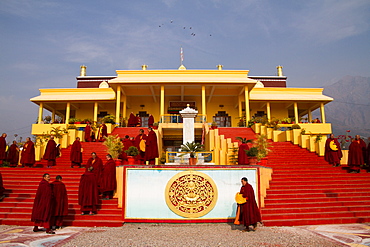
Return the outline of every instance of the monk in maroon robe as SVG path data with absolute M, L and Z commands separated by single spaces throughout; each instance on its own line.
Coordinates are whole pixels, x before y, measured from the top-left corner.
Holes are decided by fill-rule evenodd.
M 340 166 L 340 161 L 342 157 L 342 152 L 340 147 L 340 143 L 338 142 L 336 138 L 334 138 L 334 134 L 332 134 L 331 133 L 330 138 L 327 139 L 325 145 L 325 152 L 324 157 L 326 161 L 334 167 L 336 167 Z
M 47 144 L 43 158 L 44 159 L 48 161 L 47 163 L 47 167 L 50 168 L 56 165 L 56 159 L 59 155 L 59 148 L 58 148 L 56 143 L 54 140 L 54 136 L 51 136 Z
M 103 137 L 107 137 L 108 136 L 107 131 L 107 125 L 106 127 L 105 123 L 102 123 L 99 129 L 98 137 L 100 142 L 102 142 L 106 139 Z
M 154 122 L 154 118 L 152 114 L 151 113 L 148 119 L 148 127 L 153 127 Z
M 123 160 L 122 161 L 123 164 L 127 164 L 128 163 L 128 159 L 127 155 L 125 151 L 129 149 L 130 146 L 133 146 L 129 136 L 127 134 L 123 140 L 122 138 L 123 147 L 122 152 L 119 157 L 119 158 Z
M 70 154 L 71 168 L 75 167 L 73 166 L 79 166 L 81 169 L 82 157 L 82 148 L 81 144 L 80 139 L 81 138 L 77 137 L 72 146 Z
M 148 163 L 154 165 L 155 163 L 155 158 L 158 158 L 159 156 L 157 140 L 157 137 L 155 133 L 152 129 L 150 126 L 148 129 L 148 135 L 146 141 L 145 160 L 150 162 Z
M 359 135 L 356 135 L 354 141 L 353 139 L 349 147 L 348 160 L 348 165 L 350 168 L 350 172 L 353 173 L 360 173 L 361 166 L 364 165 L 364 154 L 363 154 L 366 147 L 366 146 L 365 142 L 361 139 Z
M 98 188 L 100 188 L 102 172 L 103 168 L 103 163 L 102 159 L 97 156 L 95 152 L 94 151 L 91 155 L 91 158 L 87 161 L 86 168 L 85 172 L 87 172 L 89 167 L 93 167 L 93 168 L 92 172 L 96 175 L 95 176 L 97 183 Z
M 144 164 L 145 162 L 145 158 L 146 144 L 145 144 L 147 137 L 147 135 L 145 134 L 143 129 L 141 129 L 139 130 L 139 134 L 135 139 L 135 145 L 139 151 L 139 156 L 138 154 L 137 158 L 139 164 Z
M 134 114 L 132 113 L 134 112 L 131 112 L 128 120 L 127 127 L 134 127 L 136 126 L 136 122 L 137 120 Z
M 50 223 L 52 214 L 53 202 L 53 196 L 51 184 L 49 184 L 50 178 L 49 174 L 45 173 L 38 187 L 34 201 L 32 212 L 31 220 L 35 225 L 33 229 L 34 232 L 40 231 L 39 226 L 46 228 L 46 233 L 51 234 L 55 234 L 51 229 Z
M 369 141 L 366 152 L 366 163 L 369 168 L 370 166 L 370 136 L 368 139 Z
M 1 172 L 0 173 L 0 201 L 2 201 L 5 197 L 4 193 L 5 189 L 3 185 L 3 180 Z
M 26 166 L 32 167 L 35 163 L 35 151 L 34 144 L 31 140 L 30 137 L 26 137 L 26 142 L 23 147 L 21 154 L 21 163 L 23 167 Z
M 97 211 L 97 206 L 99 202 L 98 195 L 98 191 L 97 182 L 94 173 L 92 172 L 93 168 L 94 167 L 89 167 L 88 170 L 81 177 L 79 186 L 78 201 L 81 208 L 82 215 L 91 214 L 89 215 L 94 215 Z
M 135 126 L 137 127 L 141 127 L 141 118 L 139 114 L 136 115 L 136 119 Z
M 91 126 L 91 124 L 89 123 L 88 122 L 84 130 L 85 136 L 85 140 L 86 142 L 90 142 L 92 141 L 91 134 L 91 129 L 92 131 Z
M 6 145 L 6 140 L 7 134 L 5 133 L 4 132 L 0 138 L 0 166 L 7 158 L 6 149 L 7 143 Z
M 8 158 L 9 166 L 12 167 L 16 167 L 18 165 L 19 159 L 19 150 L 20 150 L 17 144 L 17 141 L 14 140 L 12 145 L 9 148 L 8 154 Z
M 250 148 L 247 142 L 246 141 L 243 137 L 241 145 L 239 146 L 238 155 L 238 164 L 241 165 L 247 165 L 249 164 L 249 160 L 247 155 L 246 152 Z
M 62 181 L 62 177 L 58 174 L 55 181 L 51 183 L 54 199 L 53 206 L 54 204 L 51 221 L 51 226 L 56 229 L 61 228 L 63 225 L 63 218 L 68 215 L 68 199 L 66 187 Z
M 113 198 L 113 194 L 116 189 L 117 184 L 116 179 L 116 164 L 111 155 L 107 154 L 106 156 L 107 160 L 106 164 L 103 166 L 102 175 L 101 185 L 101 189 L 100 189 L 103 196 L 102 200 L 108 200 Z
M 261 221 L 261 217 L 259 209 L 255 200 L 255 197 L 253 187 L 248 183 L 248 179 L 244 176 L 241 180 L 242 186 L 240 191 L 240 195 L 241 193 L 243 197 L 247 199 L 247 202 L 243 204 L 238 205 L 240 210 L 239 219 L 239 220 L 246 228 L 246 229 L 242 231 L 250 231 L 250 230 L 249 226 L 253 226 L 252 231 L 255 231 L 257 227 L 257 223 Z

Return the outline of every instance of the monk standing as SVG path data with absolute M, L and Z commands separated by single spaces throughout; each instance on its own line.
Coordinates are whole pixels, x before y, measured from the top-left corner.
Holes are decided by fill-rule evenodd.
M 120 157 L 122 160 L 123 164 L 127 164 L 128 160 L 127 155 L 125 151 L 129 149 L 129 147 L 133 146 L 129 136 L 127 134 L 123 140 L 122 139 L 123 147 L 121 155 L 120 153 Z
M 154 118 L 152 114 L 151 113 L 148 119 L 148 127 L 153 127 L 154 122 Z
M 340 166 L 340 161 L 342 157 L 342 153 L 339 142 L 338 142 L 336 138 L 334 138 L 334 134 L 332 134 L 331 133 L 330 138 L 327 139 L 325 145 L 325 152 L 324 157 L 326 161 L 334 167 L 336 167 Z
M 97 183 L 98 188 L 100 187 L 102 170 L 103 168 L 103 163 L 102 159 L 97 156 L 95 152 L 93 152 L 91 153 L 91 157 L 87 162 L 86 167 L 86 171 L 84 172 L 87 172 L 89 167 L 93 167 L 93 168 L 92 172 L 96 175 L 95 176 Z
M 249 151 L 249 147 L 248 143 L 252 142 L 252 140 L 248 140 L 245 138 L 237 137 L 236 139 L 240 141 L 241 141 L 241 145 L 239 146 L 238 155 L 238 164 L 241 165 L 247 165 L 249 164 L 249 160 L 247 155 L 246 152 L 248 149 Z
M 157 137 L 154 131 L 153 131 L 151 127 L 148 127 L 148 135 L 146 140 L 145 159 L 147 161 L 149 161 L 149 164 L 155 164 L 155 158 L 158 158 L 159 156 L 157 140 Z
M 0 173 L 0 201 L 2 201 L 5 197 L 4 193 L 5 189 L 3 185 L 3 180 L 1 172 Z
M 361 139 L 359 135 L 356 135 L 354 141 L 353 139 L 349 147 L 348 160 L 348 165 L 350 168 L 350 173 L 360 173 L 361 166 L 364 165 L 364 150 L 366 150 L 366 146 L 365 142 Z
M 9 147 L 8 156 L 8 162 L 10 163 L 9 166 L 12 167 L 16 167 L 18 165 L 19 159 L 19 150 L 20 150 L 17 144 L 17 141 L 14 140 L 12 145 Z
M 52 215 L 51 226 L 55 227 L 55 229 L 61 228 L 63 225 L 63 218 L 68 215 L 68 200 L 66 187 L 62 181 L 62 177 L 58 174 L 55 181 L 51 183 L 54 199 L 54 201 L 53 206 L 54 204 Z
M 104 141 L 104 137 L 107 137 L 108 136 L 107 131 L 107 127 L 105 123 L 103 122 L 100 127 L 98 137 L 100 142 Z
M 131 112 L 128 120 L 127 127 L 134 127 L 136 126 L 136 122 L 137 120 L 134 114 L 132 113 L 134 112 Z
M 100 189 L 103 196 L 102 200 L 108 200 L 113 198 L 113 194 L 116 189 L 117 184 L 116 181 L 116 166 L 115 162 L 110 154 L 107 154 L 106 157 L 107 161 L 103 168 L 102 172 L 101 189 Z
M 92 141 L 91 134 L 91 124 L 88 122 L 84 130 L 85 136 L 85 140 L 86 142 L 90 142 Z
M 248 179 L 244 176 L 241 180 L 242 186 L 240 191 L 240 195 L 241 193 L 243 197 L 247 199 L 246 203 L 240 205 L 240 212 L 239 221 L 245 225 L 246 229 L 242 231 L 250 231 L 249 225 L 250 227 L 252 224 L 252 231 L 255 231 L 257 227 L 257 223 L 261 221 L 261 217 L 259 209 L 255 200 L 255 197 L 253 187 L 248 183 Z
M 145 160 L 146 143 L 145 145 L 145 143 L 147 138 L 146 134 L 145 134 L 143 129 L 141 129 L 139 130 L 139 134 L 135 139 L 135 145 L 139 151 L 138 160 L 139 164 L 144 164 Z
M 75 167 L 73 166 L 79 166 L 81 169 L 82 157 L 82 148 L 81 144 L 80 139 L 81 138 L 77 137 L 72 146 L 70 154 L 71 168 Z
M 85 214 L 93 215 L 97 212 L 98 198 L 98 191 L 97 182 L 94 173 L 91 171 L 95 168 L 89 167 L 87 170 L 81 177 L 79 186 L 78 201 L 81 208 L 82 215 L 87 215 Z
M 7 159 L 6 150 L 6 145 L 7 147 L 6 140 L 7 134 L 5 133 L 4 132 L 0 138 L 0 165 Z
M 50 168 L 56 165 L 56 159 L 59 155 L 59 148 L 58 148 L 56 143 L 54 140 L 54 136 L 51 136 L 47 144 L 43 158 L 44 159 L 48 161 L 47 163 L 47 167 Z
M 49 174 L 45 173 L 38 187 L 34 201 L 32 212 L 31 220 L 35 225 L 33 229 L 34 232 L 40 231 L 39 226 L 46 228 L 46 234 L 55 234 L 51 229 L 50 223 L 52 214 L 53 200 L 53 195 L 51 185 L 49 184 L 50 178 Z
M 34 144 L 31 140 L 30 137 L 26 137 L 26 142 L 23 147 L 21 154 L 21 163 L 23 167 L 26 166 L 32 167 L 35 163 L 35 151 Z

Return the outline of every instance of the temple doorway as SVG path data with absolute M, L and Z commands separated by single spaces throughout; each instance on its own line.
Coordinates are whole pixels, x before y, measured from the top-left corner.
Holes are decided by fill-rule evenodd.
M 227 115 L 229 114 L 225 112 L 227 111 L 218 111 L 214 117 L 213 115 L 213 122 L 215 122 L 216 123 L 218 127 L 231 127 L 231 116 Z

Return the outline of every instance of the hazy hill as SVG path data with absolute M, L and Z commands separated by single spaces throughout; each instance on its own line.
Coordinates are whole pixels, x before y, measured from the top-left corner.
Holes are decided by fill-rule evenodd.
M 329 86 L 324 87 L 324 94 L 334 98 L 334 101 L 326 105 L 325 108 L 327 122 L 331 122 L 333 127 L 333 131 L 335 135 L 345 134 L 346 130 L 351 130 L 351 135 L 359 134 L 365 137 L 370 137 L 370 77 L 350 76 L 346 76 L 337 82 Z

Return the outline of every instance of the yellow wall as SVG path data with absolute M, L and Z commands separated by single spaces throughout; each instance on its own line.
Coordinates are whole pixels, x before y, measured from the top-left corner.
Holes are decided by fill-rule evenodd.
M 272 103 L 270 104 L 271 114 L 271 118 L 287 118 L 288 116 L 288 109 L 286 107 L 286 103 Z
M 139 113 L 139 111 L 145 111 L 149 114 L 152 114 L 156 123 L 157 122 L 159 121 L 160 105 L 160 100 L 158 96 L 157 98 L 157 102 L 154 102 L 154 100 L 152 96 L 141 97 L 135 96 L 137 97 L 129 97 L 128 95 L 127 100 L 127 105 L 131 108 L 127 108 L 126 113 L 126 118 L 129 118 L 131 112 L 133 112 L 135 115 Z M 140 107 L 140 105 L 145 105 L 145 107 Z

